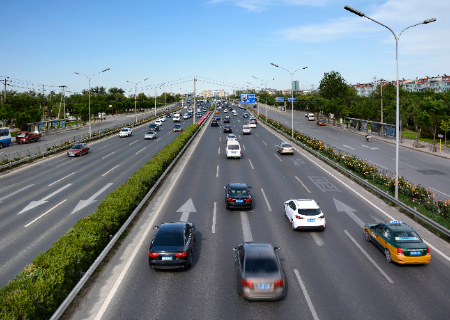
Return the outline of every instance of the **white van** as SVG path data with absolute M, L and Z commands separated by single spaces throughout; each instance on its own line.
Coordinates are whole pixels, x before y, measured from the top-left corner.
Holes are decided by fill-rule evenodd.
M 227 158 L 241 158 L 241 150 L 240 145 L 238 141 L 231 141 L 227 143 L 226 148 L 226 154 Z
M 180 114 L 174 114 L 173 117 L 173 121 L 176 122 L 180 122 Z

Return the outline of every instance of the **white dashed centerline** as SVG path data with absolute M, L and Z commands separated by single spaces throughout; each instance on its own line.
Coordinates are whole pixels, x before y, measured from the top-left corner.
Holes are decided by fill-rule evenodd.
M 41 215 L 37 218 L 30 222 L 29 224 L 25 225 L 25 227 L 27 227 L 44 216 L 51 211 L 66 201 L 66 199 L 64 200 L 50 209 L 46 212 Z
M 220 176 L 219 175 L 219 165 L 217 165 L 216 177 Z
M 267 147 L 267 143 L 263 140 L 262 141 Z
M 269 211 L 272 211 L 271 207 L 266 196 L 264 191 L 262 187 L 261 190 L 261 191 L 265 200 L 267 206 Z
M 47 186 L 51 186 L 56 183 L 63 180 L 64 179 L 76 173 L 74 172 L 70 174 L 52 183 Z
M 250 166 L 251 166 L 253 170 L 254 168 L 250 159 L 249 160 Z
M 137 152 L 135 153 L 137 154 L 144 150 L 145 149 L 147 148 L 145 147 L 143 148 Z
M 306 287 L 303 281 L 302 280 L 300 275 L 297 269 L 294 269 L 294 272 L 298 281 L 300 285 L 306 300 L 309 308 L 313 317 L 313 319 L 318 320 L 319 320 L 319 318 L 312 303 L 311 299 L 306 289 Z
M 109 173 L 119 166 L 120 165 L 118 165 L 114 167 L 102 175 L 103 176 L 107 175 Z
M 275 154 L 274 154 L 276 158 L 282 162 L 282 159 Z
M 296 176 L 295 177 L 302 185 L 310 194 L 311 192 L 301 180 Z
M 103 157 L 102 160 L 107 157 L 108 157 L 116 152 L 114 150 L 113 152 Z
M 216 217 L 216 202 L 214 202 L 213 217 L 212 229 L 212 233 L 215 233 Z

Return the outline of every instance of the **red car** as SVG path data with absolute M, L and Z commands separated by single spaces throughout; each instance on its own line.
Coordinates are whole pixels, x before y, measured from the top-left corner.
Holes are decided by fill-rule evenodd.
M 68 150 L 67 155 L 70 157 L 81 156 L 89 153 L 89 148 L 87 144 L 85 143 L 81 143 L 83 144 L 74 144 L 70 150 Z

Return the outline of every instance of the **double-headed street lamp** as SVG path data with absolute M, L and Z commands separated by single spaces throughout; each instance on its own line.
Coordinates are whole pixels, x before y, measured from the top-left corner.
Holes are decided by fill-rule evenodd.
M 156 86 L 155 88 L 155 118 L 156 116 L 156 95 L 157 97 Z M 165 85 L 165 83 L 164 83 L 160 85 L 159 88 L 159 89 Z
M 431 23 L 437 20 L 434 18 L 428 19 L 416 24 L 407 27 L 400 32 L 398 37 L 391 28 L 367 16 L 363 13 L 353 8 L 346 5 L 344 9 L 353 13 L 361 17 L 365 17 L 370 20 L 386 28 L 391 31 L 394 36 L 396 43 L 396 153 L 395 176 L 395 199 L 398 199 L 398 173 L 399 151 L 399 112 L 399 87 L 398 66 L 398 42 L 401 35 L 405 30 L 418 25 Z
M 137 124 L 137 118 L 136 103 L 137 95 L 136 97 L 136 92 L 137 84 L 139 84 L 139 83 L 147 80 L 148 78 L 145 79 L 137 83 L 133 83 L 133 82 L 127 80 L 127 82 L 131 83 L 135 85 L 135 121 Z
M 266 86 L 268 82 L 275 80 L 275 78 L 269 80 L 264 83 L 264 81 L 254 76 L 252 77 L 262 82 L 261 84 L 261 86 L 263 82 L 264 84 L 265 91 L 266 97 L 266 108 L 265 106 L 266 114 L 266 118 L 267 116 L 267 97 Z M 258 115 L 260 114 L 259 107 L 259 103 L 258 106 Z
M 307 68 L 308 67 L 300 68 L 291 73 L 290 71 L 273 63 L 269 63 L 272 65 L 278 68 L 280 68 L 288 72 L 291 76 L 291 100 L 292 114 L 291 119 L 292 117 L 292 124 L 291 129 L 292 127 L 292 132 L 291 137 L 294 138 L 294 130 L 293 113 L 293 79 L 292 81 L 293 76 L 297 71 L 302 70 Z
M 110 68 L 107 68 L 95 74 L 90 77 L 87 76 L 87 75 L 76 72 L 75 73 L 75 74 L 82 75 L 88 78 L 89 82 L 89 137 L 91 137 L 91 120 L 90 103 L 90 97 L 91 93 L 90 86 L 90 81 L 92 77 L 100 73 L 110 70 Z

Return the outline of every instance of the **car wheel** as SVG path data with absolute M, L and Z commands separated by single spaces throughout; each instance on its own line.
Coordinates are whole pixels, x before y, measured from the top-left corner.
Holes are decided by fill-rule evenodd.
M 385 251 L 385 257 L 388 263 L 391 263 L 392 262 L 392 258 L 389 250 L 386 248 Z
M 370 242 L 370 236 L 367 230 L 365 230 L 364 235 L 365 240 L 368 242 Z

